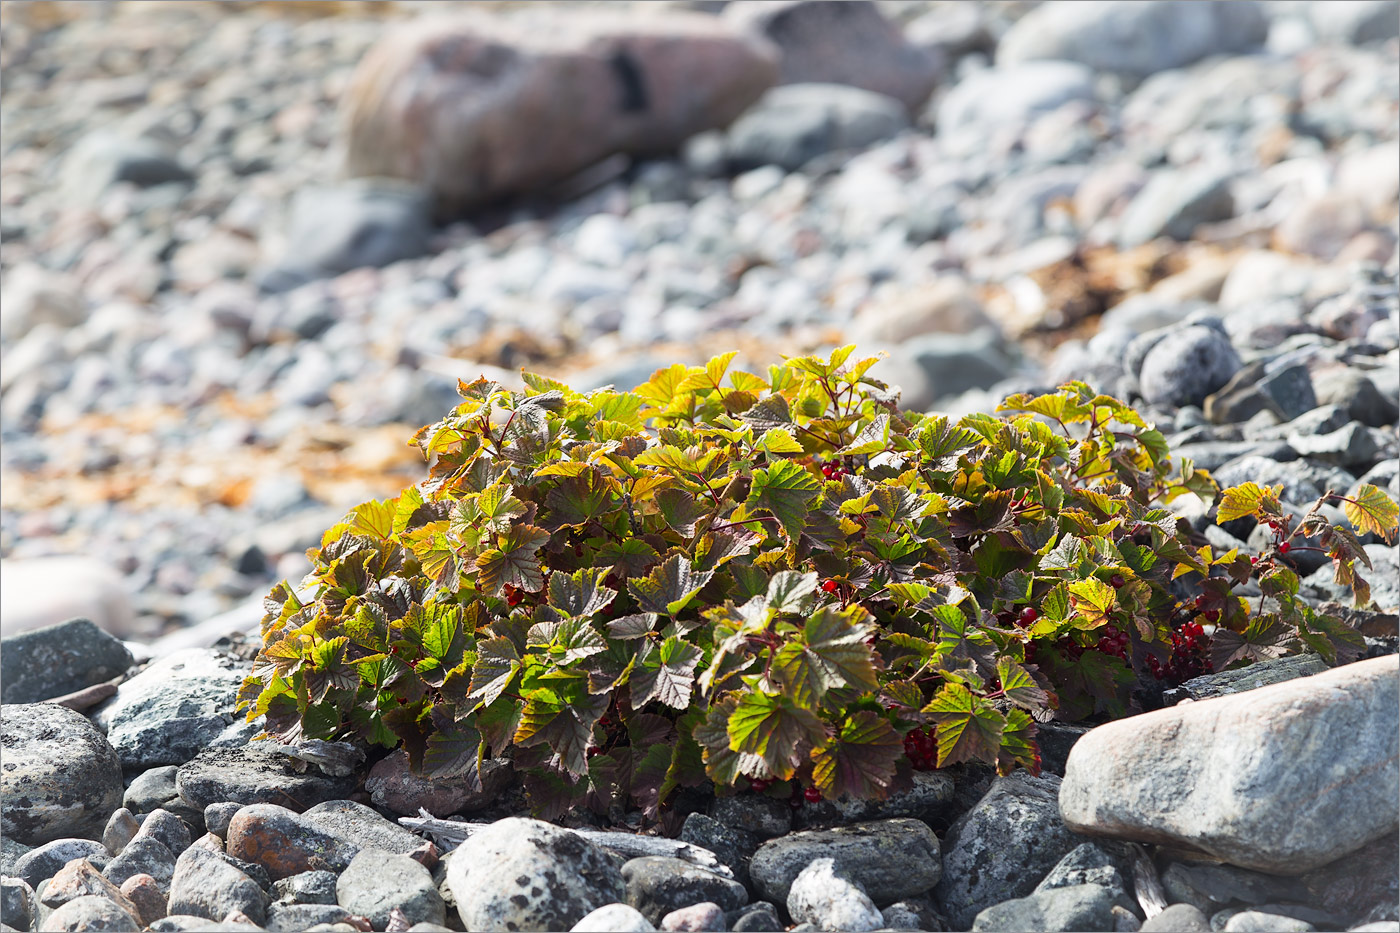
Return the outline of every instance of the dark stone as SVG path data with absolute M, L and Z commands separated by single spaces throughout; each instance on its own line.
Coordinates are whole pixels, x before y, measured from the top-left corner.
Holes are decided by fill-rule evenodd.
M 133 656 L 123 643 L 84 618 L 77 618 L 58 624 L 17 634 L 0 640 L 0 699 L 6 704 L 27 704 L 62 696 L 111 679 L 124 673 L 133 665 Z
M 743 885 L 679 859 L 660 856 L 650 856 L 628 860 L 621 869 L 627 892 L 627 902 L 655 924 L 672 911 L 703 902 L 715 903 L 725 910 L 735 910 L 748 902 L 748 893 Z

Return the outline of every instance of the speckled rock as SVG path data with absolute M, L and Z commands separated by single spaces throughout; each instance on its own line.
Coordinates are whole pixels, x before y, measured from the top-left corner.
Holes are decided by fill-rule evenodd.
M 653 933 L 657 928 L 635 908 L 625 904 L 615 903 L 605 905 L 590 912 L 583 917 L 570 929 L 570 933 Z
M 837 867 L 862 886 L 877 906 L 925 893 L 937 884 L 943 870 L 938 839 L 926 825 L 914 819 L 894 819 L 839 827 L 826 830 L 808 830 L 771 840 L 760 847 L 751 861 L 750 870 L 757 892 L 769 900 L 785 904 L 793 879 L 816 858 L 831 857 Z
M 84 839 L 60 839 L 51 841 L 35 848 L 17 860 L 12 870 L 14 876 L 37 888 L 40 882 L 52 877 L 69 862 L 78 859 L 87 859 L 99 870 L 110 862 L 110 855 L 101 843 Z
M 138 874 L 130 877 L 121 886 L 121 893 L 135 906 L 144 927 L 166 915 L 167 892 L 151 875 Z
M 0 724 L 0 748 L 3 752 L 3 766 L 0 770 L 0 804 L 4 833 L 30 845 L 67 837 L 99 838 L 111 813 L 122 805 L 121 765 L 116 754 L 103 735 L 81 714 L 53 704 L 6 704 Z
M 1113 930 L 1113 893 L 1096 884 L 1080 884 L 1034 892 L 1027 897 L 1009 900 L 984 909 L 975 917 L 972 931 L 1022 931 L 1029 933 L 1058 933 L 1062 931 Z
M 157 660 L 139 674 L 119 686 L 117 694 L 93 713 L 93 720 L 105 729 L 125 768 L 145 768 L 186 763 L 223 733 L 234 721 L 238 687 L 251 668 L 249 663 L 214 649 L 189 648 Z
M 789 913 L 796 922 L 812 924 L 818 930 L 839 930 L 860 933 L 885 927 L 884 918 L 861 886 L 835 867 L 834 861 L 828 857 L 814 860 L 800 872 L 790 887 L 787 903 Z
M 1020 772 L 996 779 L 981 800 L 952 826 L 944 840 L 943 877 L 934 891 L 935 903 L 956 929 L 969 929 L 980 911 L 1008 899 L 1028 895 L 1060 859 L 1085 840 L 1066 827 L 1060 818 L 1057 797 L 1061 779 L 1050 774 L 1035 777 Z
M 125 645 L 87 619 L 79 618 L 48 627 L 25 632 L 0 640 L 0 694 L 5 704 L 33 703 L 67 694 L 121 675 L 133 664 L 133 656 Z
M 300 815 L 299 822 L 324 832 L 358 848 L 383 850 L 394 854 L 407 855 L 422 846 L 426 840 L 403 827 L 390 821 L 368 806 L 349 800 L 332 800 L 315 805 Z
M 568 929 L 594 909 L 609 904 L 623 902 L 627 892 L 620 872 L 608 856 L 580 836 L 546 823 L 522 818 L 507 818 L 477 832 L 450 854 L 445 876 L 463 923 L 469 930 L 489 932 L 536 929 Z
M 95 895 L 85 895 L 66 902 L 51 913 L 41 925 L 42 930 L 57 933 L 77 933 L 83 931 L 116 931 L 127 933 L 140 929 L 141 921 L 133 908 L 129 911 L 106 897 Z
M 719 904 L 725 910 L 734 910 L 748 902 L 748 893 L 741 884 L 676 858 L 650 856 L 628 860 L 622 867 L 622 876 L 626 886 L 628 903 L 636 908 L 654 924 L 671 911 L 705 901 Z
M 264 741 L 233 748 L 207 748 L 178 770 L 176 784 L 180 797 L 190 806 L 201 811 L 211 803 L 232 801 L 246 804 L 271 803 L 301 811 L 321 802 L 346 798 L 355 787 L 355 777 L 330 778 L 311 766 L 303 774 L 295 770 L 291 759 L 277 751 L 274 742 Z
M 377 929 L 389 924 L 392 911 L 399 911 L 409 923 L 427 922 L 441 924 L 445 921 L 445 904 L 433 881 L 429 870 L 407 856 L 371 849 L 359 852 L 338 879 L 336 887 L 337 903 L 351 913 L 367 917 Z
M 1066 824 L 1082 832 L 1198 848 L 1232 864 L 1274 874 L 1296 874 L 1319 867 L 1396 830 L 1394 800 L 1400 792 L 1397 656 L 1388 655 L 1232 696 L 1172 707 L 1095 728 L 1072 751 L 1058 802 Z
M 1179 406 L 1190 404 L 1200 406 L 1208 396 L 1225 385 L 1242 365 L 1238 355 L 1225 335 L 1212 327 L 1194 325 L 1172 331 L 1155 344 L 1143 360 L 1139 380 L 1143 396 L 1152 404 Z

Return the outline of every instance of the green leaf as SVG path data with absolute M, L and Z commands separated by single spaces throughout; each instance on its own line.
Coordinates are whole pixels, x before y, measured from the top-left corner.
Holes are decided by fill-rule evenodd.
M 845 687 L 873 690 L 878 689 L 872 649 L 865 642 L 872 632 L 868 625 L 854 624 L 849 616 L 831 607 L 823 607 L 806 624 L 801 637 L 785 644 L 778 652 L 774 662 L 774 672 L 796 702 L 805 706 L 815 705 L 829 690 Z
M 643 611 L 674 616 L 682 610 L 695 594 L 706 585 L 713 576 L 713 571 L 695 572 L 682 554 L 675 554 L 659 565 L 644 579 L 628 581 L 628 589 Z
M 1388 542 L 1394 541 L 1398 523 L 1400 519 L 1400 506 L 1375 485 L 1361 484 L 1343 503 L 1343 512 L 1355 527 L 1364 532 L 1374 533 Z
M 579 696 L 563 696 L 548 688 L 538 688 L 527 698 L 513 740 L 516 744 L 526 748 L 544 743 L 555 753 L 552 763 L 574 777 L 580 777 L 587 773 L 586 751 L 590 744 L 593 726 L 607 708 L 611 698 L 586 694 Z
M 553 527 L 566 526 L 576 528 L 608 513 L 619 499 L 611 489 L 611 481 L 601 477 L 595 469 L 578 475 L 564 478 L 546 495 L 545 504 L 549 511 L 549 524 Z
M 1037 732 L 1036 724 L 1028 713 L 1019 709 L 1011 709 L 1006 714 L 1006 721 L 1002 734 L 1001 748 L 998 757 L 998 772 L 1004 776 L 1010 773 L 1018 764 L 1035 776 L 1041 772 L 1041 756 L 1034 739 Z
M 874 454 L 885 450 L 889 443 L 890 416 L 886 413 L 881 413 L 865 426 L 852 442 L 838 451 L 839 454 L 856 456 Z
M 942 688 L 922 711 L 932 715 L 935 723 L 939 768 L 962 761 L 996 762 L 1006 721 L 1004 716 L 986 701 L 958 683 L 949 683 Z
M 902 744 L 898 735 L 886 719 L 875 712 L 865 710 L 855 712 L 843 722 L 837 734 L 819 746 L 812 754 L 814 763 L 813 776 L 817 786 L 826 798 L 833 799 L 846 794 L 857 800 L 884 796 L 893 780 L 896 764 L 902 752 Z
M 749 494 L 745 504 L 748 508 L 766 511 L 777 519 L 787 537 L 791 540 L 801 533 L 804 519 L 809 512 L 811 503 L 819 494 L 820 484 L 806 469 L 789 460 L 782 460 L 765 469 L 755 470 Z
M 624 578 L 633 577 L 641 574 L 656 561 L 659 555 L 653 547 L 639 538 L 628 537 L 618 541 L 608 541 L 600 546 L 596 554 L 596 565 L 607 567 L 610 573 Z
M 549 539 L 550 535 L 546 530 L 532 525 L 513 526 L 498 538 L 498 547 L 484 551 L 477 559 L 478 584 L 483 591 L 491 595 L 498 595 L 505 585 L 512 585 L 530 592 L 539 591 L 543 586 L 543 576 L 537 552 Z
M 805 749 L 823 738 L 824 732 L 820 720 L 811 712 L 798 706 L 786 698 L 760 693 L 751 693 L 742 697 L 729 717 L 727 729 L 730 750 L 759 756 L 770 771 L 781 780 L 790 780 L 804 755 Z
M 755 449 L 772 455 L 793 454 L 802 454 L 803 448 L 786 428 L 775 427 L 767 430 L 755 443 Z
M 692 737 L 701 746 L 706 773 L 718 784 L 725 786 L 731 785 L 740 775 L 771 776 L 770 772 L 759 755 L 735 751 L 731 746 L 728 723 L 739 701 L 737 696 L 730 694 L 717 701 L 706 713 L 704 721 L 694 726 Z
M 683 711 L 689 707 L 695 676 L 694 672 L 702 657 L 702 650 L 672 635 L 658 647 L 653 642 L 644 642 L 638 652 L 636 665 L 629 681 L 632 709 L 639 709 L 651 700 L 657 700 L 666 705 Z
M 1002 690 L 1009 701 L 1027 710 L 1036 711 L 1042 710 L 1051 705 L 1051 695 L 1039 686 L 1028 672 L 1022 666 L 1007 658 L 998 658 L 997 671 Z
M 504 533 L 514 520 L 526 513 L 527 507 L 518 499 L 512 495 L 514 486 L 508 484 L 497 484 L 489 487 L 477 496 L 475 504 L 480 516 L 481 526 L 484 530 L 494 533 Z

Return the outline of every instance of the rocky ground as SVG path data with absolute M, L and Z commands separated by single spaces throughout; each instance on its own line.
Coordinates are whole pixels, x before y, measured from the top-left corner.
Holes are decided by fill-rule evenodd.
M 242 640 L 270 583 L 303 574 L 305 549 L 353 503 L 394 493 L 423 473 L 407 437 L 453 404 L 455 379 L 542 371 L 581 387 L 636 384 L 658 366 L 738 347 L 748 367 L 846 342 L 889 354 L 876 371 L 920 410 L 988 411 L 1003 394 L 1083 379 L 1137 403 L 1175 448 L 1222 481 L 1280 483 L 1292 508 L 1368 481 L 1399 495 L 1400 327 L 1400 5 L 1372 0 L 1214 4 L 953 3 L 895 0 L 874 5 L 665 3 L 608 26 L 608 4 L 567 11 L 602 37 L 591 52 L 534 33 L 541 6 L 483 4 L 496 58 L 445 41 L 447 26 L 386 41 L 373 68 L 360 63 L 389 25 L 414 19 L 423 4 L 6 4 L 0 14 L 4 146 L 0 176 L 0 525 L 4 738 L 4 923 L 18 929 L 193 928 L 196 924 L 497 929 L 990 929 L 1396 929 L 1395 821 L 1350 822 L 1396 811 L 1394 641 L 1400 584 L 1396 547 L 1368 538 L 1375 612 L 1355 617 L 1378 657 L 1329 672 L 1317 659 L 1283 659 L 1247 685 L 1220 674 L 1156 717 L 1163 735 L 1213 736 L 1222 774 L 1205 781 L 1186 766 L 1199 749 L 1096 729 L 1113 753 L 1064 758 L 1077 733 L 1067 727 L 1043 778 L 937 772 L 910 797 L 872 808 L 825 802 L 796 809 L 757 794 L 688 803 L 678 848 L 514 823 L 523 810 L 506 764 L 488 794 L 422 785 L 397 757 L 317 764 L 257 742 L 231 714 L 235 688 L 250 662 Z M 441 103 L 506 72 L 541 93 L 465 113 Z M 1261 550 L 1267 530 L 1214 520 L 1183 498 L 1187 517 L 1215 546 Z M 1347 761 L 1345 787 L 1305 804 L 1269 764 L 1281 760 L 1314 777 Z M 1281 709 L 1304 706 L 1328 736 L 1328 697 L 1363 729 L 1330 743 L 1294 733 Z M 424 836 L 394 822 L 421 807 L 474 822 Z M 1339 596 L 1329 570 L 1294 554 L 1314 602 Z M 1225 693 L 1284 676 L 1239 709 Z M 443 120 L 423 122 L 404 101 L 437 100 Z M 1279 823 L 1310 819 L 1301 852 Z M 345 179 L 345 167 L 407 177 Z M 547 147 L 537 139 L 551 126 L 573 127 Z M 408 78 L 426 60 L 439 83 Z

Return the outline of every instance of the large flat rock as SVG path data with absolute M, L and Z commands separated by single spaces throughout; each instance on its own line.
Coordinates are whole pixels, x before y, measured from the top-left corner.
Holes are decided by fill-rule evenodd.
M 1197 848 L 1232 864 L 1275 874 L 1298 874 L 1333 861 L 1396 829 L 1400 774 L 1400 658 L 1393 655 L 1234 695 L 1169 708 L 1098 727 L 1082 738 L 1071 752 L 1059 797 L 1060 813 L 1071 828 L 1085 833 Z

